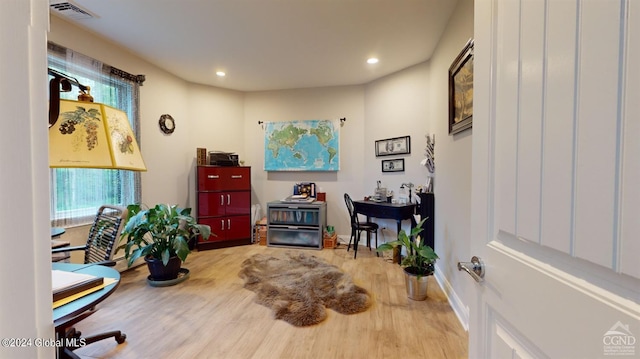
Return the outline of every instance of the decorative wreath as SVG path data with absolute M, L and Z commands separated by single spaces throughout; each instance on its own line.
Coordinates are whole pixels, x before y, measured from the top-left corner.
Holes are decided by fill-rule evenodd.
M 162 114 L 159 120 L 159 125 L 161 130 L 166 134 L 170 134 L 174 132 L 175 128 L 175 122 L 172 116 L 168 114 Z

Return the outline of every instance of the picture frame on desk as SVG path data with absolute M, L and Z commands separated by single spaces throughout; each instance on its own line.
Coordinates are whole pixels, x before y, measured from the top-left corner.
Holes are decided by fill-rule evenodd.
M 404 172 L 404 159 L 395 159 L 391 160 L 382 160 L 381 162 L 382 172 Z
M 410 145 L 410 136 L 403 136 L 394 138 L 379 140 L 375 140 L 375 151 L 376 157 L 385 156 L 405 154 L 411 154 Z

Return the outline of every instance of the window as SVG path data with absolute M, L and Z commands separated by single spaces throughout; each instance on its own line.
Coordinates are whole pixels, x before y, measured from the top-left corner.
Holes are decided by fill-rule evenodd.
M 65 227 L 90 223 L 101 205 L 108 204 L 125 206 L 131 203 L 139 203 L 141 199 L 140 182 L 140 173 L 131 171 L 119 170 L 64 168 L 58 168 L 50 170 L 50 185 L 51 189 L 50 212 L 52 226 Z M 76 79 L 81 83 L 90 87 L 94 101 L 120 109 L 126 112 L 137 138 L 139 137 L 137 112 L 138 104 L 138 89 L 140 82 L 135 82 L 135 77 L 83 55 L 49 42 L 48 53 L 48 66 Z M 78 89 L 73 87 L 72 92 L 61 92 L 61 98 L 77 100 Z M 122 74 L 133 78 L 128 78 Z

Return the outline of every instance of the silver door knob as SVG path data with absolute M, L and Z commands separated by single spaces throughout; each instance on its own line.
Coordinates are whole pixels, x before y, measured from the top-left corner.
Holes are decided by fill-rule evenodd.
M 472 278 L 478 282 L 482 282 L 484 280 L 485 268 L 484 263 L 478 256 L 474 256 L 471 258 L 471 262 L 458 262 L 457 266 L 459 271 L 463 271 L 463 270 L 473 277 Z

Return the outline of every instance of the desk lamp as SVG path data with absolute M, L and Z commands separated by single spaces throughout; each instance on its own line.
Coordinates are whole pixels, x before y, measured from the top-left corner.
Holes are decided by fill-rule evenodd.
M 49 136 L 49 163 L 51 168 L 87 168 L 120 169 L 139 171 L 147 171 L 136 140 L 125 112 L 109 106 L 93 102 L 89 87 L 81 84 L 75 79 L 52 69 L 48 69 L 48 73 L 54 77 L 50 81 Z M 72 83 L 81 90 L 77 101 L 60 99 L 60 91 L 70 91 Z
M 411 182 L 407 183 L 402 183 L 400 187 L 402 189 L 404 189 L 406 186 L 409 190 L 408 199 L 409 199 L 409 203 L 412 203 L 411 197 L 412 195 L 412 189 L 414 186 L 415 185 Z

